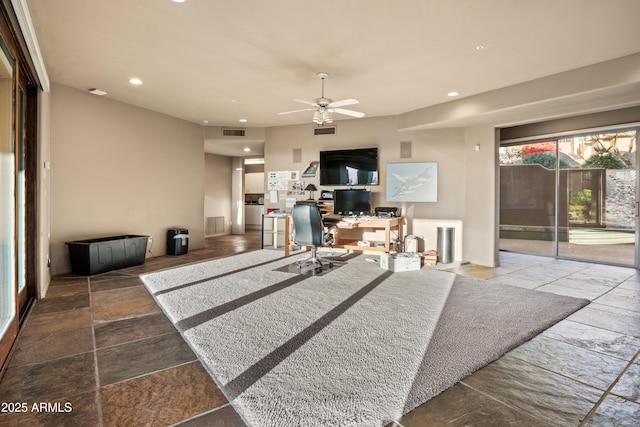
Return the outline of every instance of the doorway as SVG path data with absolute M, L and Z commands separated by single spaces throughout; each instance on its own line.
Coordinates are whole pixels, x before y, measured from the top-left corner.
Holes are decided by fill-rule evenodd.
M 636 128 L 627 128 L 571 135 L 515 144 L 506 144 L 500 147 L 500 249 L 511 251 L 601 263 L 638 267 L 638 162 L 636 154 Z

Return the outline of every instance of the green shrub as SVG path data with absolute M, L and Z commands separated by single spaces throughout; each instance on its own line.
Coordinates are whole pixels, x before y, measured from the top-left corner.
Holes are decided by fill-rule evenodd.
M 538 152 L 524 156 L 522 160 L 523 164 L 539 164 L 548 169 L 555 169 L 556 159 L 554 155 L 547 152 Z M 564 161 L 560 159 L 559 164 L 560 169 L 564 169 L 569 168 L 569 165 Z
M 595 153 L 588 158 L 582 166 L 584 168 L 595 168 L 618 169 L 626 169 L 627 165 L 621 157 L 619 150 L 612 146 L 605 148 L 602 144 L 598 144 L 598 146 L 594 147 Z
M 576 213 L 581 220 L 586 221 L 591 219 L 592 191 L 591 189 L 583 189 L 585 190 L 577 191 L 571 190 L 569 193 L 569 208 L 570 212 Z

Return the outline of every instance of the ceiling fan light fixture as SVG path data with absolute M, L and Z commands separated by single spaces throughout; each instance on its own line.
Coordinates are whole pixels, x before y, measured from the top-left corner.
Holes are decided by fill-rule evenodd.
M 286 114 L 295 113 L 303 111 L 314 111 L 312 122 L 321 125 L 333 123 L 332 115 L 334 112 L 340 114 L 358 118 L 364 117 L 365 114 L 357 111 L 349 110 L 342 108 L 336 108 L 360 103 L 355 99 L 346 99 L 334 102 L 333 99 L 326 98 L 324 94 L 324 80 L 329 76 L 324 71 L 316 74 L 321 79 L 322 87 L 321 97 L 316 99 L 312 102 L 298 99 L 294 99 L 295 101 L 300 102 L 313 108 L 308 108 L 299 110 L 289 111 L 278 113 L 279 115 Z

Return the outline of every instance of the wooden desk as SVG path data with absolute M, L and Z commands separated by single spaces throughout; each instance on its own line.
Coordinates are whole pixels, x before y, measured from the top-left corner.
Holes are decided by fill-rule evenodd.
M 323 220 L 325 226 L 331 226 L 335 225 L 338 228 L 337 239 L 333 247 L 355 250 L 360 250 L 390 252 L 392 241 L 391 235 L 394 231 L 398 240 L 402 240 L 402 229 L 403 217 L 385 218 L 374 217 L 368 218 L 344 218 L 334 215 L 324 215 Z M 372 230 L 384 230 L 384 241 L 374 241 L 374 246 L 358 246 L 358 241 L 362 240 L 362 234 L 366 231 Z M 354 223 L 346 226 L 337 224 L 344 219 L 354 220 Z

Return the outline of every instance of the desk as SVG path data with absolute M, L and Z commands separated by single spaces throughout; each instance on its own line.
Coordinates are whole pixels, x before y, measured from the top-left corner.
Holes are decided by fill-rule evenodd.
M 324 215 L 323 220 L 325 226 L 330 226 L 334 225 L 338 228 L 337 239 L 333 247 L 355 250 L 360 250 L 390 252 L 392 241 L 391 235 L 394 231 L 398 240 L 402 240 L 402 229 L 403 217 L 383 218 L 378 217 L 362 218 L 347 218 L 354 222 L 346 226 L 337 225 L 343 218 L 339 216 L 331 215 Z M 384 230 L 384 240 L 378 241 L 374 241 L 374 246 L 358 246 L 357 244 L 362 238 L 363 232 L 373 230 Z
M 262 249 L 267 245 L 277 249 L 280 245 L 284 247 L 285 257 L 289 256 L 291 243 L 290 239 L 291 231 L 291 216 L 287 214 L 267 214 L 262 216 Z

